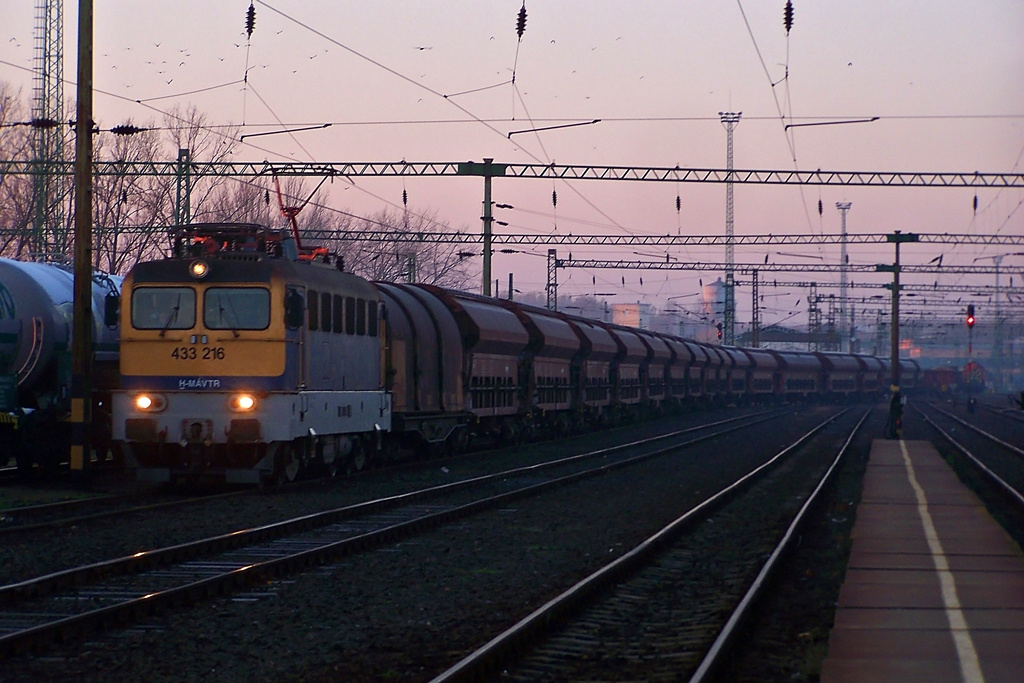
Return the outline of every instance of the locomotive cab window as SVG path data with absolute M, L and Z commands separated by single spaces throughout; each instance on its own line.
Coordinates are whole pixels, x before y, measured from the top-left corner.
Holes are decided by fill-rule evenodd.
M 134 329 L 180 330 L 194 327 L 196 320 L 196 294 L 194 289 L 187 287 L 139 287 L 133 291 L 131 306 L 131 322 Z
M 270 293 L 268 289 L 248 287 L 211 287 L 204 293 L 204 307 L 203 318 L 204 324 L 208 329 L 249 330 L 264 330 L 270 325 Z

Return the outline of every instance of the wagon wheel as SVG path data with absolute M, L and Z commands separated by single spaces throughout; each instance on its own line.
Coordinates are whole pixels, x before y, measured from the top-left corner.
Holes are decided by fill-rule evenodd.
M 298 474 L 301 468 L 301 462 L 297 455 L 296 450 L 290 443 L 282 442 L 275 442 L 270 446 L 274 454 L 274 482 L 280 485 L 294 481 Z

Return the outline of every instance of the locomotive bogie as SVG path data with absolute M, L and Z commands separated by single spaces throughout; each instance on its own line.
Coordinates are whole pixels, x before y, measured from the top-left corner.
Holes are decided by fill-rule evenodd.
M 150 481 L 170 481 L 196 472 L 195 461 L 201 460 L 207 472 L 224 476 L 227 482 L 258 483 L 274 473 L 274 462 L 265 455 L 269 444 L 309 441 L 327 465 L 351 452 L 353 435 L 369 436 L 391 429 L 391 412 L 388 395 L 378 392 L 325 392 L 311 391 L 291 394 L 236 393 L 126 392 L 114 396 L 114 412 L 121 418 L 114 422 L 114 439 L 126 445 L 134 460 L 128 467 L 137 470 L 138 478 Z M 164 454 L 158 467 L 151 467 L 142 454 Z M 246 409 L 239 405 L 239 397 L 251 397 L 255 403 Z M 141 398 L 151 398 L 150 409 L 143 409 L 137 404 Z

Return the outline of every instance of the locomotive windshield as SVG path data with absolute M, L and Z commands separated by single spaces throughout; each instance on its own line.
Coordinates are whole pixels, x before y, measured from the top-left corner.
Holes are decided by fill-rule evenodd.
M 205 291 L 203 318 L 205 327 L 209 329 L 252 330 L 267 329 L 270 321 L 270 291 L 264 288 L 212 287 Z
M 131 317 L 132 326 L 136 329 L 157 329 L 165 331 L 171 329 L 191 329 L 196 323 L 196 295 L 193 289 L 186 287 L 139 287 L 132 292 Z

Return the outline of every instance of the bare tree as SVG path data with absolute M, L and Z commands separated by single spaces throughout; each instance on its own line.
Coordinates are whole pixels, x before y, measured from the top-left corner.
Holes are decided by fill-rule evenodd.
M 122 174 L 93 176 L 94 267 L 110 272 L 123 273 L 141 259 L 158 256 L 166 246 L 166 226 L 170 223 L 173 206 L 171 195 L 174 179 L 165 177 Z M 129 136 L 101 135 L 97 137 L 94 152 L 94 159 L 116 162 L 137 162 L 158 158 L 162 155 L 160 136 L 156 131 L 146 130 Z
M 238 144 L 238 127 L 232 127 L 215 130 L 207 125 L 207 116 L 199 111 L 194 105 L 184 109 L 177 107 L 166 113 L 165 120 L 168 142 L 173 145 L 175 150 L 188 149 L 190 159 L 211 162 L 219 162 L 229 160 Z M 207 176 L 194 181 L 190 190 L 190 202 L 192 218 L 196 221 L 218 220 L 214 217 L 217 198 L 223 191 L 228 178 L 219 176 Z
M 33 192 L 30 177 L 0 174 L 0 255 L 16 258 L 22 256 L 28 246 L 33 217 Z M 23 124 L 28 120 L 28 112 L 22 101 L 22 95 L 6 82 L 0 82 L 0 156 L 9 160 L 29 160 L 32 155 L 32 138 L 31 129 Z
M 462 250 L 458 244 L 418 241 L 412 239 L 408 241 L 389 242 L 339 241 L 339 250 L 354 272 L 368 279 L 391 282 L 412 281 L 458 289 L 467 289 L 479 273 L 470 257 L 475 255 Z M 354 228 L 361 230 L 383 230 L 413 236 L 420 232 L 451 231 L 450 226 L 437 220 L 436 213 L 406 215 L 385 209 L 372 217 L 354 221 Z
M 207 220 L 272 225 L 279 213 L 276 200 L 271 189 L 265 183 L 244 179 L 235 179 L 221 186 L 220 191 L 213 196 L 207 204 L 204 216 Z

